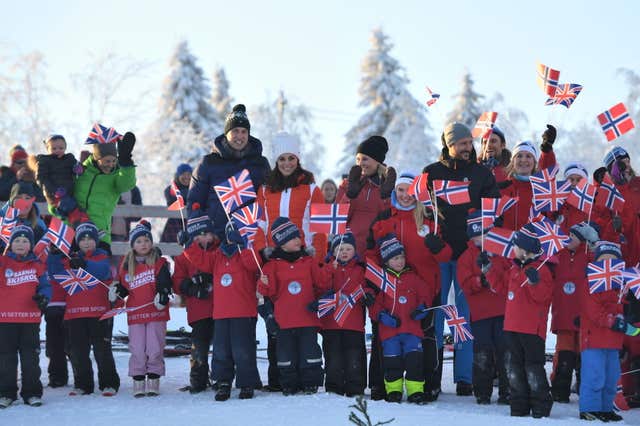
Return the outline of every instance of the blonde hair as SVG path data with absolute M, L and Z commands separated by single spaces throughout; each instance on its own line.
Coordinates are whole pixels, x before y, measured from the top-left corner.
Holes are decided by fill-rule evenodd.
M 506 166 L 505 167 L 505 174 L 506 172 L 507 177 L 511 178 L 516 174 L 515 171 L 515 160 L 517 156 L 517 154 L 512 156 L 510 161 L 508 165 Z M 530 176 L 538 172 L 538 162 L 534 155 L 534 165 L 532 171 L 530 172 Z
M 125 255 L 123 259 L 122 264 L 123 268 L 126 267 L 127 272 L 130 277 L 134 277 L 137 263 L 136 259 L 137 255 L 133 249 L 130 249 Z M 149 266 L 155 265 L 156 261 L 161 257 L 159 250 L 156 246 L 153 246 L 150 252 L 145 257 L 145 264 Z

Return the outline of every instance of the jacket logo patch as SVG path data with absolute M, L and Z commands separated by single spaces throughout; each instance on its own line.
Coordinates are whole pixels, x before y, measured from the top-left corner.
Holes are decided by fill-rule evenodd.
M 14 286 L 23 284 L 28 283 L 38 283 L 38 278 L 35 269 L 31 269 L 23 270 L 15 272 L 8 268 L 5 273 L 6 281 L 6 286 Z
M 507 296 L 508 298 L 508 300 L 513 300 L 514 298 L 514 293 L 513 291 L 509 291 Z
M 221 277 L 220 282 L 220 283 L 223 287 L 227 287 L 231 285 L 233 280 L 232 276 L 228 273 L 226 273 Z
M 576 285 L 572 282 L 566 282 L 563 286 L 563 290 L 565 294 L 569 295 L 574 294 L 576 289 Z
M 407 302 L 407 298 L 404 296 L 400 296 L 398 300 L 400 304 L 406 304 Z
M 296 281 L 292 281 L 294 282 L 289 283 L 287 288 L 290 294 L 295 295 L 299 294 L 301 292 L 302 288 L 300 283 Z

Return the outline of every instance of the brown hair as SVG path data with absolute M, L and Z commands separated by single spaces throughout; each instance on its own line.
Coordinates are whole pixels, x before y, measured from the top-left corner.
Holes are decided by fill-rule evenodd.
M 302 168 L 298 159 L 298 166 L 291 175 L 287 176 L 283 175 L 278 168 L 277 163 L 268 177 L 265 184 L 270 191 L 274 193 L 282 192 L 286 189 L 295 187 L 299 185 L 308 185 L 315 182 L 314 174 Z

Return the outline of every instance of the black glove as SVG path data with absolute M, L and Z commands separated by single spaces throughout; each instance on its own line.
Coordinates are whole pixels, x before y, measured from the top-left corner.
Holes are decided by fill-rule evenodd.
M 601 184 L 603 179 L 607 172 L 607 169 L 604 167 L 600 167 L 593 172 L 593 180 L 599 184 Z
M 349 170 L 347 190 L 346 194 L 349 199 L 353 199 L 356 198 L 364 185 L 365 181 L 362 176 L 362 170 L 360 166 L 355 165 Z
M 424 241 L 425 246 L 428 247 L 432 254 L 437 254 L 443 249 L 445 245 L 441 238 L 437 235 L 433 233 L 430 233 L 425 236 Z
M 213 281 L 212 283 L 213 277 L 210 273 L 198 273 L 191 277 L 192 281 L 195 285 L 194 296 L 199 299 L 207 299 L 210 293 L 212 287 Z
M 551 151 L 553 148 L 553 144 L 556 138 L 557 132 L 555 127 L 547 123 L 547 129 L 543 133 L 542 138 L 541 151 L 546 153 Z
M 128 167 L 133 166 L 132 153 L 136 140 L 136 138 L 134 134 L 128 131 L 123 137 L 117 144 L 118 157 L 118 161 L 120 165 L 124 167 Z
M 319 303 L 317 300 L 314 300 L 306 306 L 306 309 L 311 312 L 314 313 L 318 313 Z
M 365 292 L 363 299 L 365 306 L 370 307 L 375 303 L 375 297 L 373 294 Z
M 33 299 L 36 303 L 41 312 L 44 314 L 48 305 L 49 301 L 49 299 L 44 295 L 40 294 L 36 294 L 32 296 L 32 301 Z
M 162 289 L 156 293 L 159 295 L 158 302 L 160 305 L 165 306 L 169 303 L 169 299 L 170 291 L 167 289 Z
M 503 216 L 498 216 L 494 221 L 494 226 L 497 227 L 502 227 L 504 223 L 504 219 Z
M 185 296 L 194 297 L 197 291 L 197 288 L 195 284 L 192 280 L 191 278 L 185 278 L 181 281 L 180 286 L 180 293 Z
M 612 224 L 614 231 L 618 233 L 621 232 L 623 223 L 622 224 L 622 220 L 620 216 L 616 215 L 617 216 L 613 216 L 612 220 Z
M 480 274 L 480 278 L 481 286 L 484 288 L 490 288 L 490 284 L 487 279 L 484 273 L 482 273 Z
M 229 242 L 229 243 L 238 245 L 241 249 L 245 247 L 245 242 L 242 236 L 238 230 L 234 229 L 231 229 L 226 232 L 226 237 Z
M 532 267 L 530 267 L 525 270 L 525 276 L 526 274 L 528 280 L 531 285 L 535 285 L 538 284 L 540 278 L 539 277 L 539 271 Z
M 476 260 L 476 265 L 481 268 L 482 268 L 487 265 L 490 265 L 490 260 L 487 252 L 485 251 L 481 251 L 478 256 Z
M 116 293 L 118 297 L 123 299 L 129 295 L 129 291 L 123 286 L 118 282 L 115 286 L 116 288 Z
M 625 332 L 627 328 L 627 322 L 623 316 L 618 314 L 615 318 L 613 323 L 611 327 L 611 330 L 622 333 L 626 333 Z
M 77 207 L 77 203 L 74 197 L 70 196 L 64 196 L 59 202 L 57 208 L 56 206 L 56 211 L 61 217 L 65 218 Z
M 76 254 L 75 256 L 71 257 L 69 262 L 71 269 L 76 269 L 81 268 L 86 269 L 86 261 L 80 257 Z
M 177 233 L 177 243 L 182 246 L 186 246 L 190 239 L 189 233 L 185 231 L 181 230 Z
M 390 197 L 392 192 L 395 188 L 396 174 L 396 170 L 392 167 L 388 167 L 385 172 L 381 179 L 380 188 L 381 199 L 386 199 Z
M 268 299 L 265 299 L 264 304 L 256 306 L 258 313 L 263 319 L 265 323 L 266 329 L 269 336 L 274 337 L 276 336 L 279 329 L 279 326 L 275 320 L 272 302 Z

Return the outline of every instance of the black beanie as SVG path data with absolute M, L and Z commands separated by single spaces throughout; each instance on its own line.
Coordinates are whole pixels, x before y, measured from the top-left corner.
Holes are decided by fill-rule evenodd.
M 372 136 L 367 139 L 358 145 L 357 149 L 357 153 L 361 153 L 366 155 L 370 157 L 380 163 L 384 163 L 385 157 L 388 150 L 388 145 L 387 141 L 384 137 L 380 136 Z
M 234 128 L 239 127 L 247 129 L 247 131 L 250 131 L 250 123 L 247 116 L 246 111 L 245 105 L 241 104 L 236 104 L 233 108 L 231 113 L 227 115 L 225 120 L 224 133 L 225 135 Z

